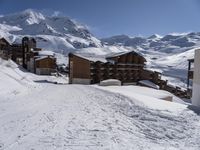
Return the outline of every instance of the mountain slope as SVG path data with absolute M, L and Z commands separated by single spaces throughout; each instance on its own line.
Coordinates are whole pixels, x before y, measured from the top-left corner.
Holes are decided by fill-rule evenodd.
M 170 34 L 166 35 L 163 37 L 160 36 L 155 34 L 147 38 L 143 37 L 131 37 L 123 35 L 116 36 L 108 38 L 102 39 L 101 38 L 102 42 L 103 42 L 108 45 L 114 45 L 127 46 L 137 48 L 141 48 L 145 50 L 153 50 L 161 52 L 170 53 L 172 53 L 183 52 L 193 48 L 199 47 L 200 45 L 200 33 L 195 33 L 191 32 L 193 33 L 177 34 Z
M 0 36 L 7 38 L 11 42 L 19 42 L 23 36 L 31 36 L 36 38 L 39 47 L 46 48 L 49 50 L 52 50 L 56 52 L 67 52 L 71 50 L 74 50 L 78 48 L 93 47 L 102 47 L 101 41 L 96 38 L 90 33 L 86 27 L 66 17 L 47 16 L 39 12 L 30 9 L 22 12 L 13 14 L 7 15 L 0 17 Z

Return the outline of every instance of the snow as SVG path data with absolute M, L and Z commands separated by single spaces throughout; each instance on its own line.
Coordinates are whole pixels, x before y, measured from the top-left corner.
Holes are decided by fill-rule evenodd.
M 30 9 L 28 9 L 24 11 L 24 15 L 29 15 L 29 17 L 26 21 L 29 25 L 34 24 L 38 24 L 41 20 L 45 20 L 45 18 L 41 13 L 37 13 L 34 11 Z
M 96 56 L 103 56 L 113 53 L 117 53 L 126 51 L 127 52 L 131 50 L 123 47 L 121 47 L 117 46 L 119 47 L 113 46 L 102 46 L 104 47 L 97 48 L 93 47 L 87 48 L 78 49 L 80 50 L 76 52 L 79 52 L 77 53 L 88 54 Z
M 54 52 L 45 50 L 41 50 L 43 51 L 39 51 L 39 56 L 54 56 L 56 54 Z
M 166 91 L 160 90 L 156 90 L 151 88 L 136 86 L 130 85 L 128 86 L 116 86 L 100 87 L 96 87 L 98 88 L 112 92 L 118 93 L 132 98 L 140 103 L 147 106 L 152 109 L 163 110 L 167 110 L 176 111 L 185 107 L 184 105 L 182 106 L 178 104 L 176 105 L 181 107 L 179 107 L 179 108 L 168 105 L 169 102 L 164 101 L 164 99 L 168 97 L 172 97 L 174 102 L 180 103 L 184 104 L 184 102 L 180 99 L 177 97 Z M 161 100 L 162 100 L 162 102 L 158 102 Z M 174 106 L 177 104 L 173 104 Z
M 104 80 L 100 82 L 100 86 L 121 86 L 121 81 L 120 81 L 116 79 L 107 79 L 109 80 Z
M 13 14 L 5 15 L 0 18 L 0 35 L 8 39 L 13 42 L 17 41 L 21 41 L 22 37 L 27 36 L 35 37 L 37 41 L 42 48 L 54 51 L 55 52 L 60 52 L 64 51 L 66 53 L 77 48 L 89 47 L 91 46 L 98 47 L 102 47 L 101 41 L 99 40 L 90 33 L 87 28 L 79 23 L 75 22 L 67 17 L 59 16 L 49 16 L 45 15 L 38 11 L 30 9 L 24 11 Z
M 38 76 L 24 71 L 11 61 L 7 61 L 1 60 L 0 65 L 0 90 L 0 149 L 10 150 L 45 149 L 51 150 L 56 149 L 88 150 L 99 149 L 109 149 L 120 150 L 124 149 L 139 150 L 153 150 L 157 149 L 162 150 L 178 150 L 182 149 L 196 150 L 200 149 L 199 139 L 200 135 L 199 129 L 200 129 L 199 115 L 190 110 L 188 105 L 165 101 L 161 99 L 166 96 L 173 96 L 173 100 L 179 99 L 167 92 L 138 86 L 116 86 L 80 85 L 67 84 L 66 77 Z M 54 81 L 58 81 L 56 85 Z
M 85 59 L 91 61 L 95 62 L 99 61 L 104 63 L 108 62 L 107 61 L 105 57 L 106 56 L 96 56 L 92 54 L 82 53 L 72 53 L 77 56 Z
M 150 87 L 155 89 L 159 89 L 159 86 L 148 80 L 143 80 L 139 81 L 140 84 Z
M 39 61 L 45 59 L 50 57 L 48 56 L 40 56 L 34 60 Z M 54 58 L 55 57 L 51 57 L 49 58 Z

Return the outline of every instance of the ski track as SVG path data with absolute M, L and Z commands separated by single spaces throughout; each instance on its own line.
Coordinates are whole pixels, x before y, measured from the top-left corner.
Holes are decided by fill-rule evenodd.
M 130 99 L 122 95 L 97 89 L 91 86 L 75 85 L 62 85 L 44 84 L 40 90 L 31 89 L 32 91 L 25 95 L 18 95 L 11 100 L 0 99 L 0 108 L 1 112 L 0 119 L 0 150 L 28 150 L 26 149 L 34 150 L 41 149 L 47 150 L 56 149 L 61 150 L 65 149 L 74 150 L 93 150 L 99 149 L 108 150 L 112 149 L 127 150 L 159 149 L 196 150 L 200 149 L 199 139 L 200 135 L 199 131 L 200 125 L 198 116 L 188 110 L 183 111 L 178 116 L 169 112 L 150 109 L 143 106 L 137 105 Z

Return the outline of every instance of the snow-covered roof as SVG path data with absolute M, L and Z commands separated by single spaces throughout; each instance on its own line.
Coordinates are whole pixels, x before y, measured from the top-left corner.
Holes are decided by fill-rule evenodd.
M 54 56 L 56 54 L 54 52 L 50 51 L 39 51 L 38 55 L 39 53 L 39 56 Z
M 145 56 L 141 53 L 137 51 L 131 50 L 132 51 L 128 51 L 116 53 L 112 53 L 108 55 L 107 54 L 107 58 L 116 57 L 130 53 L 135 53 L 142 57 L 143 57 Z
M 99 61 L 105 63 L 108 61 L 106 59 L 105 56 L 99 56 L 91 54 L 87 54 L 83 53 L 85 54 L 81 53 L 73 53 L 73 55 L 75 55 L 84 59 L 95 62 Z
M 35 59 L 35 61 L 37 61 L 48 58 L 52 58 L 53 59 L 55 57 L 47 56 L 41 56 Z
M 133 51 L 125 51 L 127 52 L 112 53 L 108 55 L 96 55 L 88 53 L 73 53 L 73 55 L 75 55 L 84 59 L 95 62 L 99 61 L 104 63 L 108 62 L 108 59 L 112 57 L 115 57 L 130 53 L 137 53 L 137 54 L 145 59 L 141 53 Z

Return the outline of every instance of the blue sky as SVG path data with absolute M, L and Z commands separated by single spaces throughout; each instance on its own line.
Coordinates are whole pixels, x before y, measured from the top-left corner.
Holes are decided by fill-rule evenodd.
M 200 31 L 200 0 L 0 0 L 0 14 L 5 14 L 17 12 L 30 8 L 40 10 L 47 13 L 58 11 L 63 15 L 65 15 L 77 20 L 84 24 L 88 25 L 92 33 L 99 37 L 106 37 L 114 35 L 122 34 L 126 34 L 132 36 L 136 36 L 140 35 L 144 36 L 148 36 L 155 33 L 163 35 L 174 32 L 189 32 L 193 31 L 197 32 Z

